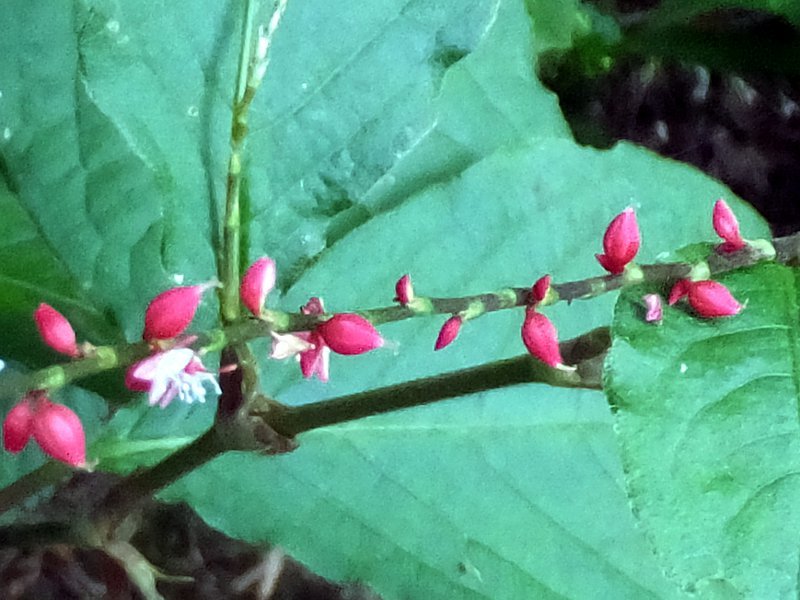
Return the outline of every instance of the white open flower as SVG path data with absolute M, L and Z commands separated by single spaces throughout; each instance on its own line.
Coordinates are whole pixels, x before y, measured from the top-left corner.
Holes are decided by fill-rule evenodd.
M 134 391 L 147 391 L 149 404 L 165 407 L 176 397 L 185 403 L 204 402 L 209 388 L 219 395 L 221 391 L 214 375 L 206 371 L 200 359 L 194 351 L 188 348 L 176 348 L 171 350 L 154 354 L 132 365 L 128 371 L 126 379 L 127 386 Z

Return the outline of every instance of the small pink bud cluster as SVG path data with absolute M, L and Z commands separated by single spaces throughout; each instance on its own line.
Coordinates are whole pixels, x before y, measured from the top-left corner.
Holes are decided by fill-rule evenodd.
M 531 289 L 531 297 L 532 303 L 527 307 L 524 321 L 521 330 L 522 341 L 530 354 L 542 362 L 554 368 L 564 368 L 563 359 L 560 352 L 557 330 L 550 320 L 543 314 L 537 310 L 538 305 L 545 299 L 550 288 L 551 280 L 550 275 L 545 275 L 535 282 Z
M 86 441 L 82 424 L 78 416 L 66 406 L 51 402 L 43 390 L 36 390 L 29 393 L 8 412 L 3 423 L 3 442 L 5 450 L 15 454 L 22 451 L 32 437 L 48 456 L 75 467 L 86 466 Z
M 173 340 L 183 334 L 194 319 L 205 292 L 217 284 L 207 283 L 197 285 L 175 287 L 158 294 L 149 304 L 146 310 L 143 339 L 151 343 L 153 354 L 131 365 L 126 372 L 125 383 L 129 390 L 140 392 L 147 392 L 149 404 L 166 408 L 175 397 L 190 404 L 195 401 L 204 402 L 208 386 L 218 394 L 220 390 L 214 375 L 206 371 L 199 355 L 187 347 L 197 339 L 193 335 L 177 341 Z
M 638 252 L 641 240 L 635 213 L 633 208 L 627 208 L 611 221 L 605 232 L 603 239 L 604 254 L 597 254 L 596 257 L 601 266 L 612 274 L 621 274 L 625 268 L 634 258 Z
M 329 363 L 331 351 L 344 355 L 355 355 L 365 353 L 383 346 L 384 340 L 368 319 L 354 313 L 336 313 L 331 318 L 321 322 L 311 330 L 284 334 L 272 332 L 273 341 L 270 358 L 283 359 L 294 356 L 298 358 L 303 376 L 307 378 L 315 376 L 324 382 L 329 380 Z M 243 303 L 254 316 L 261 318 L 266 297 L 273 288 L 277 277 L 274 260 L 264 256 L 249 267 L 242 280 L 240 295 Z M 325 315 L 323 300 L 313 296 L 300 311 L 306 315 Z M 397 294 L 409 302 L 414 295 L 407 275 L 405 282 L 397 285 Z

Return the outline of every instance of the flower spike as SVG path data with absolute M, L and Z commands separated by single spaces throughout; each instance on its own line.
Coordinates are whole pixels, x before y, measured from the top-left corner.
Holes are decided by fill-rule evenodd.
M 58 352 L 74 358 L 80 357 L 81 353 L 76 343 L 76 335 L 69 322 L 63 315 L 48 304 L 41 303 L 34 313 L 34 321 L 43 340 L 49 347 Z
M 463 317 L 456 315 L 449 318 L 443 325 L 438 335 L 434 348 L 435 351 L 443 349 L 455 340 L 459 333 L 463 322 Z
M 714 205 L 712 222 L 715 232 L 725 241 L 717 247 L 719 251 L 725 253 L 734 252 L 740 250 L 745 247 L 746 243 L 741 234 L 737 218 L 726 202 L 720 198 Z
M 240 287 L 240 295 L 242 302 L 255 317 L 260 318 L 268 294 L 274 288 L 276 280 L 276 264 L 270 257 L 262 257 L 253 263 L 243 275 Z
M 145 325 L 143 335 L 143 340 L 150 341 L 173 338 L 184 332 L 193 319 L 204 293 L 212 284 L 203 284 L 194 286 L 176 287 L 168 290 L 156 296 L 148 305 L 145 315 Z
M 601 266 L 612 274 L 620 274 L 636 255 L 640 245 L 640 234 L 634 210 L 629 207 L 612 220 L 606 230 L 603 240 L 604 254 L 597 254 L 596 257 Z
M 521 330 L 523 342 L 531 355 L 551 367 L 563 367 L 563 361 L 559 347 L 556 328 L 546 316 L 532 309 L 527 309 L 525 319 Z

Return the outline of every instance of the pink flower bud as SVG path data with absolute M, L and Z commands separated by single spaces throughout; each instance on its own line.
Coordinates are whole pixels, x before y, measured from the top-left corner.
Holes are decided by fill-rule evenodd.
M 646 294 L 643 298 L 646 310 L 645 321 L 649 323 L 660 323 L 663 317 L 663 313 L 661 296 L 657 294 L 652 293 L 650 294 Z
M 717 282 L 709 280 L 692 282 L 688 292 L 689 303 L 699 316 L 706 318 L 713 318 L 736 315 L 741 311 L 742 306 L 731 294 L 725 286 Z
M 145 324 L 143 338 L 148 341 L 173 338 L 184 332 L 193 319 L 204 292 L 208 289 L 209 285 L 198 285 L 172 288 L 156 296 L 148 305 L 145 315 Z
M 316 331 L 332 351 L 345 355 L 354 355 L 364 353 L 382 346 L 384 341 L 378 332 L 368 320 L 359 315 L 351 313 L 338 313 L 328 320 L 318 325 Z
M 668 297 L 668 304 L 671 306 L 677 303 L 681 299 L 688 294 L 692 282 L 687 279 L 679 279 L 673 286 Z
M 551 285 L 551 276 L 548 274 L 538 279 L 532 287 L 531 296 L 534 304 L 538 304 L 544 300 Z
M 410 275 L 406 274 L 401 277 L 396 283 L 395 288 L 396 295 L 394 300 L 398 302 L 403 306 L 405 306 L 414 299 L 414 290 L 410 279 Z
M 723 199 L 718 199 L 714 206 L 713 213 L 713 226 L 715 231 L 725 242 L 718 246 L 718 250 L 724 253 L 737 251 L 743 248 L 746 244 L 745 240 L 741 237 L 738 221 L 733 212 Z
M 79 417 L 70 409 L 63 405 L 52 403 L 46 397 L 41 399 L 35 413 L 33 421 L 33 436 L 44 452 L 53 458 L 72 466 L 80 466 L 86 463 L 86 443 L 84 431 Z
M 310 345 L 309 349 L 300 352 L 299 356 L 301 371 L 305 378 L 309 378 L 315 375 L 323 382 L 329 381 L 329 373 L 330 351 L 323 338 L 316 331 L 305 334 Z
M 270 291 L 274 288 L 276 280 L 276 266 L 274 261 L 268 257 L 262 257 L 253 263 L 247 270 L 242 278 L 240 289 L 240 295 L 242 302 L 249 311 L 256 317 L 260 317 L 266 298 Z
M 76 343 L 76 336 L 74 331 L 68 320 L 59 312 L 47 304 L 41 303 L 35 311 L 33 316 L 38 330 L 43 340 L 49 347 L 58 352 L 75 358 L 81 355 Z
M 301 312 L 305 315 L 320 315 L 325 313 L 324 305 L 322 299 L 318 297 L 313 297 L 301 308 Z
M 621 274 L 626 265 L 631 262 L 637 253 L 640 245 L 640 233 L 633 208 L 627 208 L 616 217 L 612 221 L 607 228 L 603 240 L 603 246 L 605 254 L 597 254 L 596 257 L 601 266 L 612 274 Z
M 3 442 L 5 450 L 14 453 L 20 452 L 27 444 L 33 432 L 33 412 L 28 397 L 24 398 L 11 409 L 7 415 L 3 423 Z
M 434 348 L 435 351 L 440 350 L 447 346 L 455 340 L 459 333 L 463 322 L 463 320 L 461 316 L 456 315 L 446 320 L 439 332 Z
M 546 316 L 532 309 L 527 309 L 521 332 L 524 345 L 535 358 L 552 367 L 558 367 L 564 364 L 560 352 L 556 328 Z

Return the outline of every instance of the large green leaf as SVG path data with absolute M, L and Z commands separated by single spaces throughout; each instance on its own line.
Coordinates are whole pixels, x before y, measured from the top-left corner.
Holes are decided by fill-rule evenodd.
M 797 270 L 770 264 L 735 272 L 721 279 L 736 297 L 748 304 L 742 314 L 728 319 L 699 320 L 682 308 L 667 308 L 661 328 L 644 323 L 636 301 L 643 290 L 624 295 L 617 307 L 613 328 L 614 344 L 607 362 L 609 399 L 618 407 L 617 422 L 633 505 L 667 566 L 686 589 L 718 594 L 722 598 L 796 598 L 798 593 L 798 541 L 800 534 L 798 471 L 800 464 L 800 436 L 798 432 L 798 293 Z
M 187 500 L 212 524 L 238 537 L 279 543 L 327 577 L 365 579 L 389 599 L 410 597 L 514 599 L 532 597 L 670 598 L 674 595 L 631 521 L 607 407 L 601 394 L 522 386 L 301 435 L 301 448 L 289 456 L 263 458 L 229 453 L 174 485 L 164 497 Z M 419 294 L 473 293 L 510 284 L 527 284 L 546 271 L 561 279 L 585 277 L 599 271 L 593 256 L 609 218 L 630 203 L 638 206 L 644 239 L 643 260 L 652 259 L 659 251 L 710 235 L 710 204 L 725 189 L 694 171 L 625 144 L 608 153 L 579 147 L 568 141 L 549 140 L 494 154 L 445 186 L 437 186 L 356 230 L 321 259 L 284 299 L 287 306 L 296 306 L 312 294 L 321 294 L 333 310 L 388 303 L 397 276 L 410 271 Z M 264 376 L 281 401 L 304 402 L 466 366 L 521 352 L 519 311 L 491 315 L 469 323 L 453 346 L 434 354 L 431 349 L 442 319 L 422 319 L 385 326 L 384 332 L 399 347 L 359 357 L 334 357 L 329 384 L 301 381 L 295 364 L 271 364 Z M 565 336 L 609 320 L 612 298 L 548 310 Z M 742 222 L 747 231 L 767 231 L 742 205 Z
M 207 280 L 215 274 L 212 247 L 224 188 L 230 117 L 229 106 L 239 41 L 241 2 L 149 2 L 9 0 L 0 7 L 0 169 L 7 188 L 0 193 L 5 213 L 20 214 L 3 223 L 2 251 L 18 259 L 0 262 L 0 305 L 4 308 L 0 340 L 6 356 L 42 362 L 28 341 L 33 331 L 28 318 L 38 300 L 51 302 L 79 325 L 80 333 L 96 343 L 138 337 L 146 300 L 172 284 Z M 536 81 L 527 20 L 521 3 L 484 0 L 476 3 L 382 0 L 364 8 L 360 2 L 291 2 L 274 45 L 269 73 L 252 109 L 249 144 L 255 158 L 247 169 L 247 234 L 254 256 L 267 252 L 295 270 L 284 269 L 285 280 L 351 228 L 432 182 L 448 179 L 501 145 L 530 136 L 569 136 L 554 96 Z M 209 323 L 215 309 L 209 300 L 198 322 Z
M 99 344 L 137 338 L 148 299 L 170 285 L 208 280 L 214 273 L 212 246 L 224 184 L 229 128 L 229 97 L 232 90 L 241 15 L 239 2 L 148 2 L 122 3 L 100 0 L 65 2 L 10 0 L 0 7 L 0 175 L 0 283 L 0 344 L 2 356 L 41 366 L 55 357 L 39 343 L 30 315 L 40 300 L 53 304 L 72 321 L 80 337 Z M 453 176 L 500 145 L 530 136 L 569 136 L 554 96 L 536 80 L 527 19 L 520 3 L 483 0 L 466 7 L 455 1 L 375 2 L 366 11 L 360 3 L 292 2 L 276 39 L 269 73 L 252 109 L 249 146 L 256 158 L 249 166 L 246 211 L 251 255 L 271 254 L 281 261 L 285 280 L 353 226 L 398 203 L 419 188 Z M 139 406 L 120 413 L 95 451 L 111 465 L 124 470 L 153 459 L 210 423 L 214 407 L 158 413 Z M 214 308 L 211 294 L 196 323 L 211 324 Z M 117 390 L 100 383 L 96 387 L 115 397 Z M 138 445 L 123 445 L 130 435 Z

